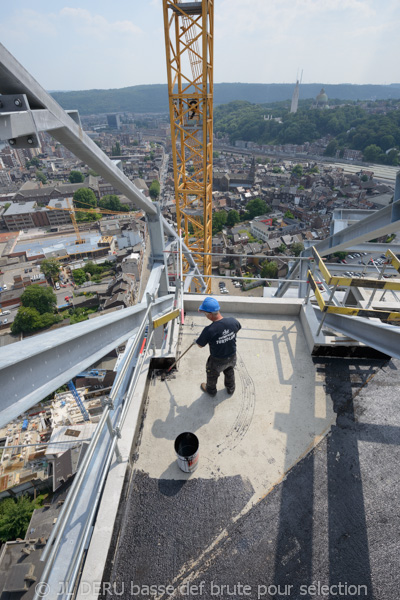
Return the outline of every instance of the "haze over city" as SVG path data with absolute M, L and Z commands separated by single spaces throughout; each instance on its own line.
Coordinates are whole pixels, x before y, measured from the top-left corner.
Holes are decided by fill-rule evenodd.
M 395 0 L 252 0 L 218 0 L 215 4 L 214 82 L 290 83 L 304 70 L 303 83 L 391 84 L 399 79 L 395 61 L 399 48 L 397 31 L 400 19 L 400 4 Z M 86 0 L 84 4 L 71 0 L 64 4 L 44 0 L 34 5 L 30 0 L 21 0 L 17 3 L 5 3 L 2 7 L 0 38 L 3 44 L 44 87 L 50 90 L 66 90 L 118 88 L 143 84 L 166 83 L 162 1 L 119 0 L 116 4 L 100 0 Z

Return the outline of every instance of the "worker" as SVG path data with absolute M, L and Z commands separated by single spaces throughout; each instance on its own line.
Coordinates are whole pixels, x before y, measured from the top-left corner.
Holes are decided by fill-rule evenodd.
M 234 369 L 237 360 L 236 355 L 236 336 L 241 327 L 240 323 L 233 317 L 223 317 L 220 312 L 220 306 L 217 300 L 211 297 L 206 297 L 200 306 L 198 310 L 204 313 L 211 324 L 205 327 L 196 342 L 197 345 L 202 348 L 209 344 L 210 350 L 210 354 L 206 365 L 207 383 L 201 383 L 201 389 L 211 396 L 215 396 L 217 392 L 216 384 L 220 374 L 224 372 L 224 380 L 225 386 L 229 394 L 233 394 L 235 390 L 235 378 Z

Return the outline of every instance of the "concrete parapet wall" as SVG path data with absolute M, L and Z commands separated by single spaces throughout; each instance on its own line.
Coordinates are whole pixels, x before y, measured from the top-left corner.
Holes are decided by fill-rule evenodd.
M 236 313 L 236 314 L 245 313 L 256 314 L 285 315 L 298 316 L 304 303 L 304 299 L 272 298 L 236 297 L 223 298 L 218 297 L 218 301 L 221 307 L 221 312 Z M 184 307 L 185 311 L 196 311 L 204 298 L 204 295 L 185 294 L 184 299 Z

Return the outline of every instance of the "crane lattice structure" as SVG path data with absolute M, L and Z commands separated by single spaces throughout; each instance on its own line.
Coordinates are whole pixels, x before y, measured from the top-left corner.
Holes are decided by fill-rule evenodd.
M 175 0 L 163 0 L 166 52 L 172 149 L 176 203 L 177 226 L 204 276 L 207 286 L 207 291 L 211 292 L 211 280 L 212 258 L 210 254 L 212 249 L 212 170 L 213 148 L 213 19 L 214 1 L 186 2 Z M 199 283 L 194 279 L 194 283 L 197 288 Z M 187 262 L 183 270 L 188 271 Z
M 53 207 L 49 206 L 45 207 L 49 210 L 56 211 L 68 211 L 70 215 L 76 237 L 76 244 L 82 244 L 87 241 L 81 237 L 79 227 L 75 216 L 75 212 L 89 213 L 91 214 L 114 215 L 136 217 L 143 214 L 141 211 L 128 213 L 125 211 L 114 211 L 106 209 L 98 208 L 79 208 L 74 206 L 73 202 L 73 198 L 66 198 L 67 208 L 62 207 L 57 205 Z

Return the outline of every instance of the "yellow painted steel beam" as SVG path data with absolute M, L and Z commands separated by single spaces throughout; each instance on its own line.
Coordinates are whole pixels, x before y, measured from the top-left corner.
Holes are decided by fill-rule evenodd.
M 389 260 L 390 261 L 392 266 L 399 272 L 400 272 L 400 261 L 394 253 L 389 249 L 388 249 L 385 254 L 385 255 Z
M 324 262 L 315 248 L 316 247 L 312 247 L 312 251 L 315 262 L 316 261 L 318 269 L 320 270 L 321 274 L 327 283 L 328 283 L 331 277 L 331 275 Z
M 178 317 L 180 313 L 180 309 L 177 309 L 173 311 L 169 313 L 168 313 L 157 319 L 153 320 L 153 328 L 156 328 L 167 323 L 168 322 Z
M 326 306 L 323 312 L 332 313 L 345 315 L 352 316 L 357 316 L 369 318 L 377 318 L 387 320 L 400 321 L 400 312 L 389 311 L 373 310 L 358 308 L 345 307 L 337 306 Z
M 313 290 L 320 309 L 323 311 L 325 310 L 325 302 L 321 293 L 316 283 L 311 271 L 309 270 L 307 275 L 308 281 L 308 282 Z
M 382 280 L 362 278 L 340 277 L 334 276 L 330 278 L 330 284 L 336 285 L 358 287 L 380 290 L 400 290 L 400 280 L 388 280 L 382 279 Z

